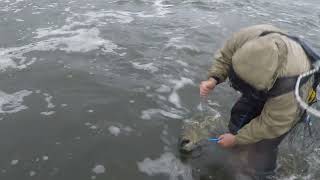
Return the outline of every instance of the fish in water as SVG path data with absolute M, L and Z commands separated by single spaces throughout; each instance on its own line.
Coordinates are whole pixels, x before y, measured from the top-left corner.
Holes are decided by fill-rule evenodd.
M 178 146 L 181 153 L 188 154 L 197 154 L 194 156 L 182 156 L 184 157 L 191 158 L 190 163 L 197 169 L 201 169 L 201 176 L 204 174 L 213 177 L 219 177 L 217 179 L 235 179 L 248 178 L 246 173 L 247 161 L 246 159 L 248 155 L 246 149 L 239 147 L 228 152 L 224 152 L 215 148 L 213 152 L 207 144 L 213 143 L 208 140 L 210 138 L 215 138 L 228 131 L 227 126 L 228 121 L 226 121 L 220 116 L 204 116 L 199 113 L 185 120 L 184 121 L 182 127 Z M 313 157 L 320 157 L 318 156 L 313 156 L 320 153 L 315 151 L 319 149 L 319 143 L 315 143 L 310 147 L 306 147 L 309 141 L 317 141 L 316 137 L 320 137 L 313 128 L 313 138 L 303 136 L 306 132 L 305 124 L 301 123 L 295 127 L 285 139 L 279 149 L 279 166 L 276 173 L 276 178 L 281 179 L 292 176 L 303 177 L 312 177 L 320 175 L 309 165 L 317 162 L 308 162 L 308 158 Z M 229 167 L 229 171 L 223 172 L 222 171 L 216 172 L 219 167 Z M 219 178 L 227 174 L 232 174 L 233 177 L 223 178 Z M 312 128 L 319 127 L 317 123 L 315 122 Z M 214 157 L 217 153 L 221 157 Z M 300 150 L 306 151 L 306 153 L 300 152 Z M 199 148 L 201 155 L 197 151 Z M 304 148 L 300 147 L 304 144 Z M 211 168 L 214 167 L 215 171 Z
M 201 114 L 196 114 L 190 118 L 185 120 L 182 127 L 182 131 L 179 140 L 179 148 L 180 152 L 188 153 L 191 152 L 197 148 L 205 143 L 207 143 L 209 138 L 212 138 L 217 136 L 225 132 L 226 132 L 226 126 L 227 128 L 226 122 L 220 117 L 222 116 L 204 116 Z

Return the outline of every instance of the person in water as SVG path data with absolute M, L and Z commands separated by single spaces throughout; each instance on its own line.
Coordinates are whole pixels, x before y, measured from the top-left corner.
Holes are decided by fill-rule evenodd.
M 232 87 L 242 94 L 231 110 L 231 117 L 228 127 L 230 132 L 220 136 L 218 143 L 221 147 L 227 148 L 242 147 L 246 147 L 248 154 L 247 161 L 253 179 L 273 179 L 276 166 L 278 146 L 287 134 L 296 124 L 301 118 L 303 114 L 294 95 L 294 85 L 298 75 L 310 70 L 311 64 L 306 53 L 300 44 L 287 36 L 285 32 L 271 25 L 257 25 L 242 29 L 234 34 L 216 54 L 212 66 L 209 70 L 208 76 L 208 80 L 202 81 L 200 85 L 200 96 L 207 96 L 219 84 L 229 78 Z M 312 86 L 312 80 L 306 80 L 300 90 L 304 99 L 307 99 L 308 93 Z

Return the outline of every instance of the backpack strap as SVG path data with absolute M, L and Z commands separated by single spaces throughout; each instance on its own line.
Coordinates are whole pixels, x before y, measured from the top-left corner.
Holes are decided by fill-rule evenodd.
M 297 76 L 285 77 L 278 78 L 271 89 L 268 92 L 268 97 L 276 97 L 290 92 L 294 90 L 295 88 L 296 83 L 299 76 L 298 74 Z M 310 78 L 303 78 L 301 82 L 301 85 L 305 84 L 309 79 Z

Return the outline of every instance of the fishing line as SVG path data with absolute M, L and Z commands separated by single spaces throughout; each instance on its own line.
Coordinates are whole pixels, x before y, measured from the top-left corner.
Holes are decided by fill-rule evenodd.
M 200 109 L 202 116 L 203 119 L 207 113 L 208 109 L 208 100 L 206 96 L 200 96 Z

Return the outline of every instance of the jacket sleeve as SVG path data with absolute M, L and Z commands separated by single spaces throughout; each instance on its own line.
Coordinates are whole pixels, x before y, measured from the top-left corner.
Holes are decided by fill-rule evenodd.
M 269 99 L 266 103 L 260 115 L 252 120 L 249 123 L 239 130 L 236 136 L 236 144 L 240 145 L 244 144 L 248 144 L 255 143 L 264 139 L 270 139 L 278 137 L 288 132 L 299 119 L 300 115 L 300 109 L 295 99 L 293 91 L 292 92 L 276 97 Z
M 236 35 L 233 35 L 233 37 L 227 41 L 223 47 L 224 48 L 222 48 L 216 52 L 212 65 L 208 72 L 208 78 L 213 77 L 218 80 L 219 83 L 223 82 L 227 79 L 230 66 L 232 62 L 232 57 L 235 49 L 236 43 Z

